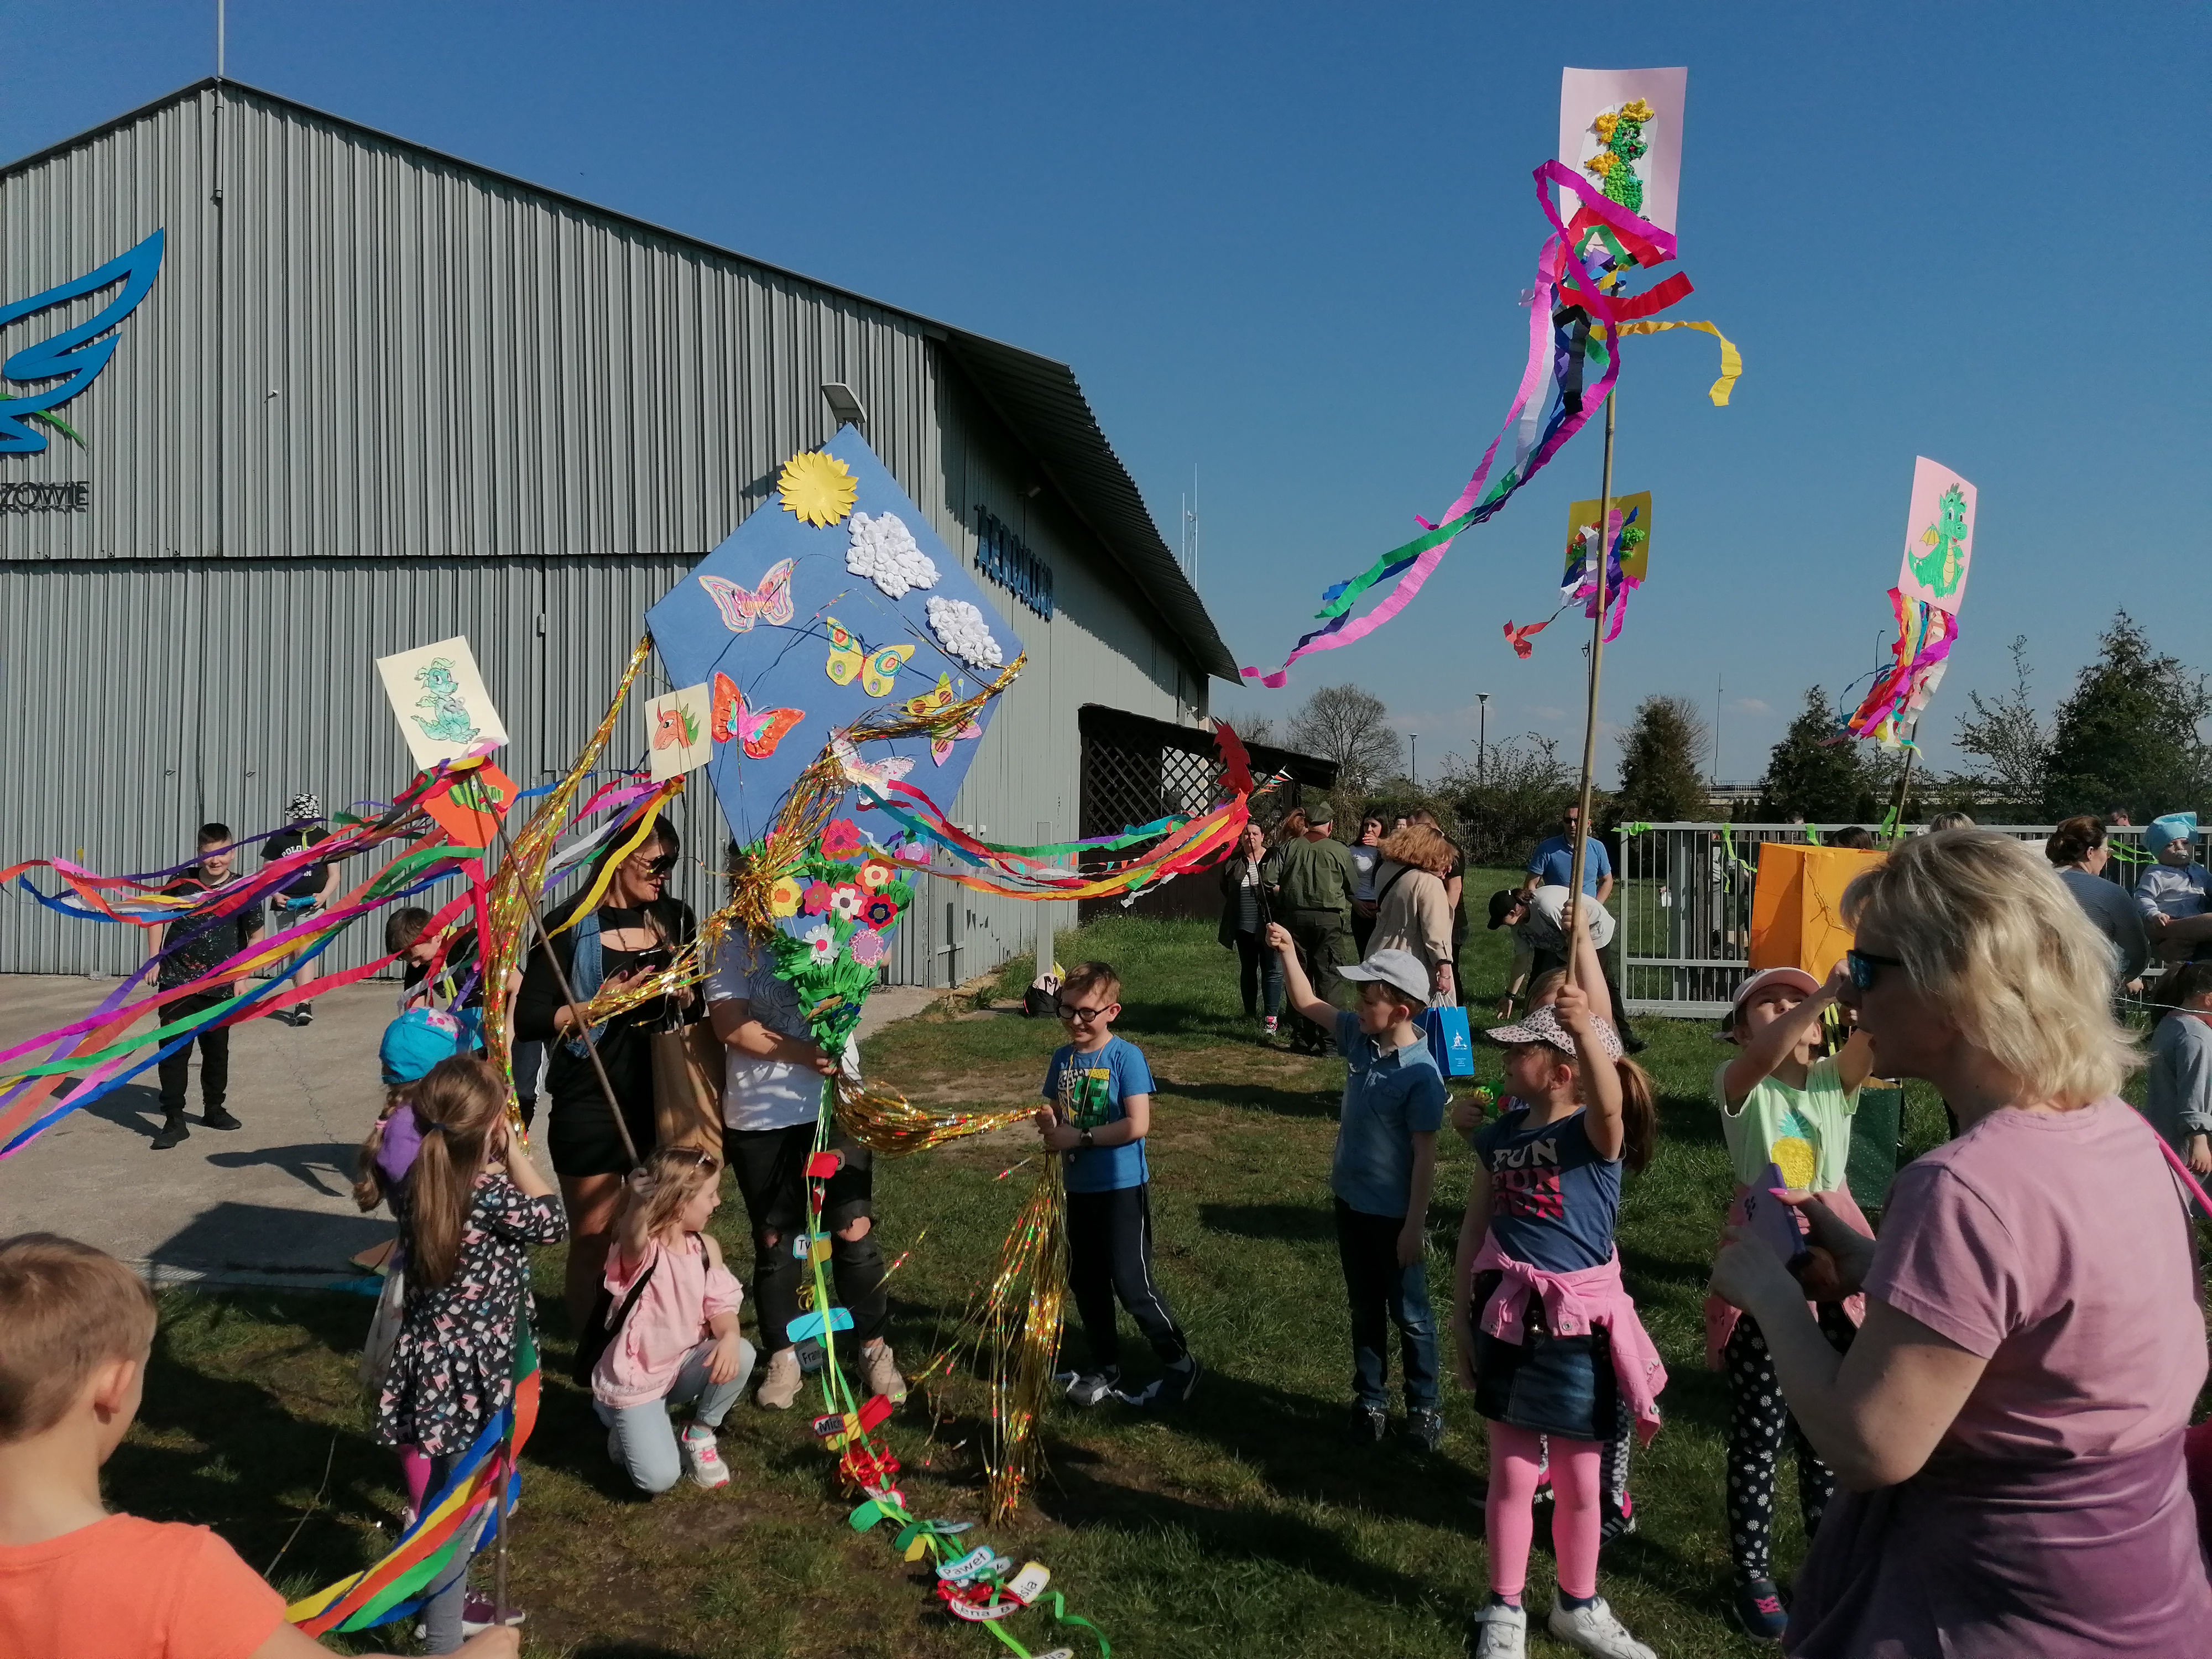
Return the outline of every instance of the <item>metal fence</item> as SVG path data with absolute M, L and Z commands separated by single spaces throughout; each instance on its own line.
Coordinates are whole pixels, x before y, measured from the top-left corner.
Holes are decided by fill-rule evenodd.
M 1650 824 L 1620 836 L 1620 883 L 1612 904 L 1619 918 L 1616 970 L 1629 1012 L 1717 1019 L 1725 1013 L 1747 971 L 1758 843 L 1808 840 L 1805 824 L 1675 823 Z M 2140 826 L 2113 826 L 2106 832 L 2113 852 L 2105 878 L 2129 886 L 2149 861 Z M 2051 825 L 1978 825 L 2039 846 L 2052 833 Z M 2198 858 L 2203 861 L 2209 831 L 2199 836 Z

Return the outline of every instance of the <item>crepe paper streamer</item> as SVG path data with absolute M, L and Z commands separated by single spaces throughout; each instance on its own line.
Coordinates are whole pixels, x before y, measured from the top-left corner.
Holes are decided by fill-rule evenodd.
M 1241 672 L 1273 689 L 1286 684 L 1290 666 L 1306 654 L 1349 645 L 1387 623 L 1411 602 L 1460 532 L 1492 517 L 1572 438 L 1613 389 L 1620 372 L 1616 334 L 1627 325 L 1674 305 L 1692 290 L 1687 278 L 1676 272 L 1640 296 L 1620 296 L 1595 283 L 1576 245 L 1603 233 L 1638 265 L 1649 268 L 1674 258 L 1675 238 L 1607 199 L 1563 164 L 1549 161 L 1534 173 L 1539 203 L 1554 230 L 1540 252 L 1530 307 L 1530 350 L 1522 384 L 1499 430 L 1459 496 L 1436 527 L 1382 557 L 1359 576 L 1333 586 L 1324 594 L 1324 626 L 1303 636 L 1273 673 L 1247 666 Z M 1398 584 L 1375 610 L 1356 620 L 1347 618 L 1350 607 L 1367 588 L 1395 574 Z M 1562 222 L 1547 186 L 1555 184 L 1583 198 L 1572 228 Z M 1517 433 L 1514 459 L 1494 483 L 1487 483 L 1492 465 L 1508 432 Z M 1601 354 L 1604 371 L 1594 387 L 1582 385 L 1585 360 L 1591 352 Z
M 819 1310 L 801 1315 L 787 1322 L 786 1328 L 787 1337 L 794 1344 L 813 1338 L 820 1338 L 829 1331 L 848 1330 L 853 1328 L 853 1319 L 849 1311 L 843 1307 L 832 1307 L 824 1311 Z
M 1729 405 L 1735 385 L 1742 374 L 1742 360 L 1739 349 L 1710 320 L 1637 320 L 1618 325 L 1619 334 L 1654 334 L 1676 329 L 1692 329 L 1709 334 L 1720 343 L 1721 374 L 1708 391 L 1709 400 L 1717 408 Z
M 556 935 L 580 924 L 586 916 L 596 909 L 613 878 L 616 870 L 644 843 L 652 833 L 665 805 L 684 787 L 682 776 L 667 779 L 654 793 L 635 820 L 627 838 L 606 858 L 592 885 L 577 902 L 568 920 L 550 931 Z
M 816 1418 L 811 1429 L 817 1437 L 827 1439 L 841 1436 L 856 1436 L 877 1426 L 890 1416 L 893 1404 L 886 1395 L 872 1395 L 856 1412 L 831 1414 Z
M 834 1148 L 811 1155 L 806 1166 L 805 1174 L 807 1178 L 817 1180 L 825 1179 L 834 1176 L 842 1169 L 844 1161 L 842 1153 Z
M 1863 700 L 1844 721 L 1844 731 L 1850 736 L 1875 738 L 1890 747 L 1901 746 L 1897 729 L 1905 717 L 1923 708 L 1939 682 L 1959 629 L 1956 617 L 1893 587 L 1888 593 L 1897 626 L 1891 667 L 1879 674 Z

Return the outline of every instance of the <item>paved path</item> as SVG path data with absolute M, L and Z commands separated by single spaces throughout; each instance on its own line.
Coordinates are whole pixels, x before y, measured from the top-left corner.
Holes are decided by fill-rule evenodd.
M 233 1030 L 229 1106 L 244 1127 L 222 1133 L 196 1124 L 185 1143 L 162 1152 L 149 1146 L 162 1117 L 151 1071 L 55 1125 L 0 1167 L 0 1236 L 39 1229 L 90 1242 L 142 1267 L 157 1285 L 201 1282 L 331 1285 L 361 1276 L 348 1258 L 392 1235 L 389 1218 L 362 1215 L 349 1196 L 356 1152 L 382 1102 L 375 1046 L 395 1007 L 396 987 L 371 981 L 319 998 L 314 1022 L 298 1030 L 265 1018 Z M 88 1014 L 115 981 L 74 977 L 0 976 L 0 1048 Z M 860 1028 L 863 1038 L 889 1022 L 921 1011 L 939 992 L 888 987 L 872 996 Z M 197 1060 L 189 1097 L 195 1118 L 199 1108 Z

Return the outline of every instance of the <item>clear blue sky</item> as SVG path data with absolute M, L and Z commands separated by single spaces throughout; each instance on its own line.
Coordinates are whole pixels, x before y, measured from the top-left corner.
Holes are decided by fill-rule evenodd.
M 1653 574 L 1606 666 L 1608 721 L 1650 690 L 1723 700 L 1722 774 L 1753 777 L 1808 683 L 1837 689 L 1873 664 L 1917 452 L 1953 465 L 1979 486 L 1982 519 L 1961 641 L 1927 731 L 1947 740 L 1968 690 L 2008 682 L 2007 642 L 2027 635 L 2047 708 L 2125 603 L 2161 647 L 2208 666 L 2206 349 L 2208 12 L 2200 4 L 1737 6 L 1605 9 L 1602 51 L 1585 15 L 1495 6 L 834 6 L 233 3 L 228 69 L 234 76 L 503 170 L 1070 362 L 1170 541 L 1194 465 L 1203 512 L 1201 589 L 1239 659 L 1273 666 L 1330 580 L 1361 568 L 1450 501 L 1495 430 L 1519 374 L 1529 270 L 1543 231 L 1528 175 L 1554 149 L 1561 66 L 1689 65 L 1680 235 L 1697 294 L 1673 314 L 1717 319 L 1747 360 L 1733 407 L 1711 409 L 1712 343 L 1682 334 L 1632 342 L 1621 392 L 1616 487 L 1655 491 Z M 1492 692 L 1491 731 L 1580 735 L 1580 652 L 1561 629 L 1517 663 L 1498 629 L 1550 611 L 1568 500 L 1597 493 L 1595 426 L 1492 523 L 1462 540 L 1416 608 L 1366 643 L 1302 664 L 1284 694 L 1215 685 L 1218 708 L 1284 710 L 1314 685 L 1351 678 L 1381 694 L 1429 757 L 1472 744 L 1475 691 Z M 63 138 L 212 70 L 214 3 L 73 1 L 0 13 L 0 157 Z

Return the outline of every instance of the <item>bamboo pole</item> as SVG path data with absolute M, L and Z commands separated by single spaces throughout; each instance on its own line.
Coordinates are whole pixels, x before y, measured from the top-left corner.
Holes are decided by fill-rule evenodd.
M 1584 744 L 1580 778 L 1577 818 L 1571 852 L 1569 907 L 1566 915 L 1569 948 L 1566 971 L 1570 986 L 1578 983 L 1578 953 L 1572 946 L 1578 913 L 1583 900 L 1585 854 L 1589 834 L 1602 656 L 1607 620 L 1607 575 L 1613 539 L 1610 523 L 1611 487 L 1615 417 L 1614 394 L 1609 393 L 1606 404 L 1601 503 L 1595 559 L 1596 604 L 1591 642 Z M 1617 340 L 1608 343 L 1617 350 Z

